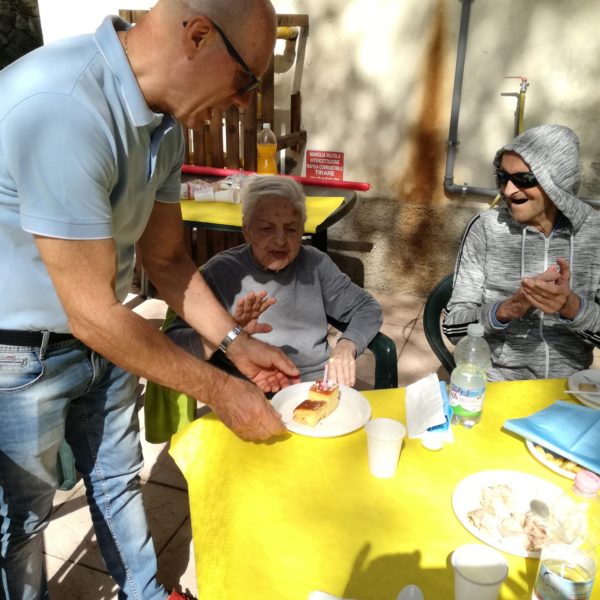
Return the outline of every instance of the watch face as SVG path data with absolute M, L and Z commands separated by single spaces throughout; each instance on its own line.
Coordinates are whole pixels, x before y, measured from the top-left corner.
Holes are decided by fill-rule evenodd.
M 219 346 L 219 350 L 225 353 L 228 347 L 235 338 L 240 334 L 242 330 L 241 326 L 238 325 L 227 333 L 225 337 Z

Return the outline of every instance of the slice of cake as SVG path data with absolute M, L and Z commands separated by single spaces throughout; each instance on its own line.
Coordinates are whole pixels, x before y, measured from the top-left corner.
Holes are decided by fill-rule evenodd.
M 324 401 L 333 406 L 332 411 L 338 406 L 340 393 L 339 386 L 337 383 L 322 379 L 314 382 L 310 388 L 308 394 L 308 399 L 316 401 Z
M 323 419 L 328 416 L 338 407 L 340 391 L 338 383 L 334 383 L 324 380 L 317 380 L 310 388 L 308 394 L 308 398 L 301 403 L 294 409 L 293 418 L 296 422 L 314 427 Z
M 305 400 L 294 409 L 293 416 L 294 421 L 310 427 L 315 427 L 328 413 L 327 403 L 323 401 L 313 401 L 309 399 Z

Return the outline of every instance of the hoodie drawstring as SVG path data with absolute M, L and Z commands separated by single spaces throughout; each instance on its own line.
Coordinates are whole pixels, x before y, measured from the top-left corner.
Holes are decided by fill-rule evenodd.
M 522 234 L 521 255 L 521 274 L 520 279 L 522 280 L 525 276 L 525 243 L 526 229 L 524 226 L 522 229 Z

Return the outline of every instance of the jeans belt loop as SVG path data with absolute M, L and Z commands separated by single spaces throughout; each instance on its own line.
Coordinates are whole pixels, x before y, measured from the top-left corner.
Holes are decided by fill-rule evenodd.
M 42 332 L 42 340 L 40 348 L 40 360 L 43 360 L 49 343 L 50 336 L 50 332 L 46 330 Z

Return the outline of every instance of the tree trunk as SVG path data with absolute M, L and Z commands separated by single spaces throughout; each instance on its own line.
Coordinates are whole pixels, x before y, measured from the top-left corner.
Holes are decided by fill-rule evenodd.
M 37 47 L 43 45 L 43 41 L 38 4 L 38 0 L 0 0 L 0 70 L 6 66 Z

